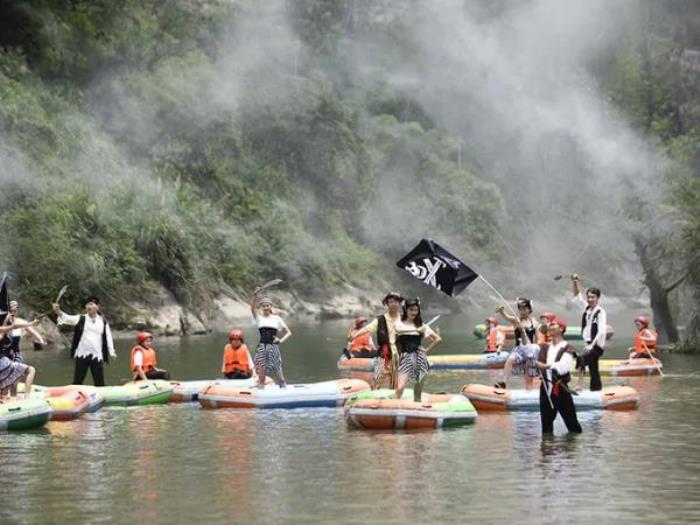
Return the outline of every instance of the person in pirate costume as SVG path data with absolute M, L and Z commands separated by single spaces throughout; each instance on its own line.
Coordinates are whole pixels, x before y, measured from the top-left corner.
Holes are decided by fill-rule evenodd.
M 40 333 L 29 325 L 23 328 L 16 328 L 10 331 L 7 335 L 7 340 L 10 345 L 10 349 L 13 355 L 12 358 L 17 361 L 24 362 L 21 352 L 20 343 L 25 331 L 30 335 L 34 342 L 34 350 L 42 350 L 46 343 Z M 14 300 L 9 302 L 9 311 L 4 323 L 6 325 L 10 325 L 14 323 L 27 323 L 27 321 L 17 316 L 19 309 L 19 303 Z
M 398 352 L 396 346 L 395 324 L 400 318 L 400 309 L 403 298 L 398 292 L 389 292 L 381 302 L 387 308 L 384 313 L 362 328 L 353 332 L 349 338 L 351 342 L 355 339 L 367 333 L 376 334 L 378 351 L 378 358 L 375 366 L 374 377 L 372 384 L 372 389 L 387 388 L 396 388 L 397 381 Z
M 255 369 L 258 380 L 258 387 L 264 388 L 267 375 L 271 377 L 277 385 L 283 388 L 287 386 L 283 373 L 280 346 L 293 334 L 280 316 L 273 313 L 272 300 L 266 296 L 258 298 L 262 288 L 258 287 L 254 290 L 250 303 L 253 319 L 260 334 L 260 340 L 256 349 L 254 360 Z
M 607 313 L 599 304 L 601 293 L 599 288 L 588 288 L 584 296 L 581 292 L 579 275 L 572 273 L 571 278 L 573 289 L 573 297 L 572 302 L 583 309 L 581 324 L 582 330 L 582 336 L 585 343 L 584 353 L 579 358 L 577 366 L 581 372 L 581 378 L 586 366 L 588 366 L 590 375 L 590 391 L 602 391 L 602 383 L 599 368 L 599 360 L 603 354 L 606 342 L 607 320 Z
M 537 344 L 537 335 L 541 325 L 533 315 L 532 302 L 526 298 L 518 297 L 516 301 L 518 316 L 516 317 L 507 313 L 505 305 L 500 305 L 495 311 L 514 326 L 515 344 L 504 364 L 503 379 L 494 385 L 497 388 L 505 389 L 510 377 L 513 366 L 523 368 L 525 373 L 525 387 L 528 391 L 536 387 L 535 379 L 538 375 L 536 364 L 539 348 Z
M 569 432 L 576 433 L 581 433 L 582 429 L 577 418 L 576 411 L 571 392 L 568 387 L 571 377 L 571 370 L 575 368 L 576 356 L 573 346 L 563 339 L 567 326 L 566 322 L 559 318 L 555 318 L 548 326 L 548 331 L 552 337 L 552 343 L 540 345 L 540 351 L 536 365 L 543 373 L 544 380 L 540 386 L 540 399 L 539 399 L 542 433 L 547 434 L 553 433 L 553 427 L 557 414 L 561 416 Z
M 105 386 L 104 373 L 104 364 L 109 362 L 110 357 L 116 358 L 113 340 L 109 324 L 100 311 L 99 299 L 92 295 L 85 300 L 85 314 L 79 315 L 71 315 L 63 312 L 58 304 L 53 303 L 53 312 L 58 316 L 57 325 L 75 326 L 71 348 L 71 355 L 75 360 L 73 384 L 82 384 L 89 368 L 95 386 Z
M 407 299 L 404 303 L 400 319 L 395 323 L 396 343 L 399 355 L 398 377 L 396 391 L 396 399 L 400 399 L 406 386 L 413 380 L 414 384 L 414 402 L 421 402 L 421 396 L 425 379 L 429 369 L 427 354 L 430 351 L 442 341 L 441 337 L 422 321 L 419 298 Z M 424 339 L 430 340 L 427 347 L 422 347 L 420 342 Z
M 15 360 L 10 343 L 3 345 L 0 349 L 0 398 L 5 397 L 8 393 L 13 396 L 16 395 L 17 383 L 23 381 L 25 384 L 25 398 L 29 398 L 32 388 L 33 381 L 35 377 L 35 368 L 26 364 L 22 361 Z M 40 317 L 31 322 L 19 321 L 15 321 L 10 324 L 0 326 L 0 337 L 4 339 L 13 330 L 35 326 L 40 321 Z

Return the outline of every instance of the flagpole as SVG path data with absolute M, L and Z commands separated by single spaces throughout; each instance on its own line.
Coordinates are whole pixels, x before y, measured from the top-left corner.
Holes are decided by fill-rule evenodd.
M 496 288 L 492 285 L 479 273 L 479 278 L 498 296 L 509 309 L 515 317 L 518 317 L 516 313 L 509 303 Z M 542 381 L 543 381 L 546 395 L 551 409 L 553 410 L 554 408 L 553 402 L 547 389 L 546 381 L 542 372 L 538 367 L 538 372 Z

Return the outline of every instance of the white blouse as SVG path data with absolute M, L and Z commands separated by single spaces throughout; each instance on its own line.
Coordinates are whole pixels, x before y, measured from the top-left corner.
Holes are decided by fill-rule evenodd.
M 287 331 L 289 330 L 283 319 L 278 315 L 272 314 L 267 316 L 259 315 L 254 318 L 255 323 L 257 328 L 275 328 L 278 332 L 283 331 Z

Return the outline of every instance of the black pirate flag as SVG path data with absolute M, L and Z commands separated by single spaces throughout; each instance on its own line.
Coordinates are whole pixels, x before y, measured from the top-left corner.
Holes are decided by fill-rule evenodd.
M 459 259 L 430 239 L 422 239 L 418 245 L 405 256 L 397 262 L 397 266 L 407 271 L 427 285 L 434 287 L 450 296 L 455 297 L 479 276 Z

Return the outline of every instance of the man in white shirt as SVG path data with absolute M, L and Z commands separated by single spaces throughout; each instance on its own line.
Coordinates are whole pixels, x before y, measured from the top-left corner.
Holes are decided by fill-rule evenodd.
M 76 327 L 71 347 L 71 357 L 75 357 L 75 366 L 73 384 L 82 384 L 89 368 L 92 375 L 94 386 L 105 386 L 104 375 L 104 363 L 108 361 L 110 357 L 117 358 L 109 325 L 100 312 L 99 300 L 93 296 L 86 299 L 85 304 L 85 315 L 70 315 L 62 312 L 58 304 L 53 304 L 53 311 L 58 317 L 58 323 Z
M 582 337 L 585 343 L 584 353 L 579 359 L 578 367 L 583 372 L 588 365 L 590 376 L 590 391 L 602 391 L 602 383 L 599 371 L 599 360 L 603 354 L 606 342 L 607 322 L 607 312 L 598 304 L 602 292 L 597 288 L 587 288 L 585 296 L 581 293 L 580 280 L 578 274 L 572 274 L 573 296 L 572 302 L 583 309 L 581 325 L 582 329 Z
M 544 380 L 540 386 L 540 410 L 542 429 L 543 434 L 553 434 L 553 426 L 557 413 L 561 415 L 568 430 L 573 433 L 581 433 L 582 430 L 577 418 L 576 411 L 572 396 L 567 386 L 570 380 L 570 374 L 575 365 L 576 360 L 574 348 L 564 340 L 564 333 L 568 324 L 560 318 L 556 318 L 548 324 L 548 332 L 552 338 L 552 344 L 540 344 L 540 354 L 536 364 L 538 368 L 544 371 Z

